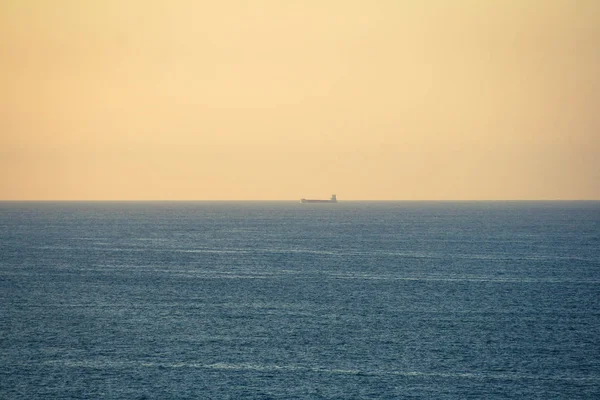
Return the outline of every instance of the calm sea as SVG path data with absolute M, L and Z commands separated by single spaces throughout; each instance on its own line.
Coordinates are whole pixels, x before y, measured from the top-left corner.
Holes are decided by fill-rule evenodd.
M 341 202 L 337 204 L 302 204 L 294 202 L 42 202 L 1 202 L 0 207 L 0 399 L 367 399 L 600 398 L 600 202 Z

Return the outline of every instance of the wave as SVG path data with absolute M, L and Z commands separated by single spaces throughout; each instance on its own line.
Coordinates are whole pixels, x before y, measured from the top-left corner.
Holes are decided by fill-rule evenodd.
M 460 371 L 452 371 L 448 372 L 434 371 L 388 370 L 379 369 L 375 370 L 365 370 L 358 368 L 336 368 L 314 365 L 289 365 L 246 363 L 231 363 L 223 362 L 209 363 L 176 361 L 172 362 L 130 361 L 86 360 L 77 361 L 71 360 L 51 360 L 43 363 L 45 364 L 60 365 L 71 368 L 112 369 L 135 368 L 148 368 L 171 369 L 189 368 L 213 370 L 228 371 L 287 372 L 310 372 L 320 374 L 355 375 L 370 376 L 392 376 L 438 378 L 523 381 L 528 380 L 586 382 L 600 382 L 600 375 L 582 376 L 549 375 L 505 372 L 500 373 L 480 371 L 476 372 Z
M 303 248 L 280 248 L 272 247 L 268 248 L 204 247 L 187 248 L 183 247 L 153 247 L 148 244 L 169 242 L 169 239 L 157 238 L 133 238 L 134 243 L 127 243 L 122 246 L 115 246 L 109 247 L 110 243 L 96 240 L 92 247 L 86 246 L 74 246 L 56 245 L 34 246 L 33 248 L 44 250 L 75 250 L 117 252 L 133 252 L 148 251 L 164 253 L 172 252 L 177 253 L 235 254 L 300 254 L 317 255 L 340 258 L 346 258 L 365 257 L 369 258 L 378 257 L 388 257 L 400 259 L 450 260 L 471 260 L 504 263 L 510 261 L 514 262 L 525 261 L 538 261 L 542 262 L 557 261 L 597 262 L 596 257 L 586 257 L 578 255 L 520 254 L 508 254 L 462 253 L 407 251 L 373 250 L 366 251 L 357 249 L 339 249 L 327 250 Z

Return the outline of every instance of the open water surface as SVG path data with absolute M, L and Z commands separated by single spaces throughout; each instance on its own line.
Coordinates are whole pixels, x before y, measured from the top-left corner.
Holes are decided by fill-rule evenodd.
M 288 202 L 94 202 L 1 202 L 0 207 L 0 399 L 203 399 L 361 399 L 600 398 L 600 202 L 341 202 L 337 204 L 303 204 Z

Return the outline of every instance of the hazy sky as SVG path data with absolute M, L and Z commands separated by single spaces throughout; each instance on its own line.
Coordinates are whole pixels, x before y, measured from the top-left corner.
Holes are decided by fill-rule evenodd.
M 339 199 L 600 199 L 600 0 L 271 0 L 234 1 L 124 0 L 0 0 L 0 199 L 250 199 L 294 199 L 337 194 Z

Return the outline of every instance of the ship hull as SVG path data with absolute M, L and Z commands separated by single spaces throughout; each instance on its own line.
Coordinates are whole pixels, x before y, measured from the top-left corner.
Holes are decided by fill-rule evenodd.
M 307 199 L 300 199 L 301 203 L 337 203 L 337 201 L 335 200 L 325 200 Z

